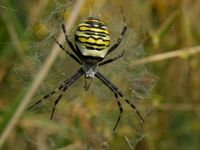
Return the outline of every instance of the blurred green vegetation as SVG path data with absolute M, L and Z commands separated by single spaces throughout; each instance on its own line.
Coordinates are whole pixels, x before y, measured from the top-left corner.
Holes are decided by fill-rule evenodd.
M 200 22 L 199 18 L 200 14 L 200 1 L 196 0 L 175 0 L 171 1 L 163 0 L 125 0 L 121 1 L 95 0 L 86 0 L 79 14 L 75 27 L 83 18 L 87 18 L 90 13 L 102 18 L 107 23 L 112 34 L 111 38 L 116 40 L 122 28 L 123 24 L 120 12 L 120 3 L 121 3 L 129 28 L 127 35 L 121 47 L 131 50 L 132 46 L 137 47 L 136 44 L 143 44 L 144 48 L 144 52 L 140 51 L 138 55 L 127 52 L 125 58 L 120 61 L 104 67 L 100 70 L 106 73 L 110 80 L 116 83 L 126 94 L 129 98 L 134 97 L 134 93 L 129 90 L 133 84 L 140 84 L 133 89 L 137 92 L 143 91 L 143 95 L 136 95 L 137 99 L 140 96 L 145 100 L 133 101 L 137 103 L 137 107 L 144 117 L 145 123 L 141 125 L 137 116 L 128 106 L 124 105 L 124 113 L 121 121 L 115 133 L 111 132 L 118 114 L 118 109 L 114 99 L 113 94 L 98 81 L 94 81 L 92 86 L 88 92 L 84 92 L 83 87 L 84 83 L 84 79 L 78 80 L 66 93 L 64 97 L 58 105 L 56 110 L 54 119 L 51 121 L 49 118 L 55 97 L 51 98 L 48 102 L 40 105 L 30 111 L 25 111 L 15 127 L 9 135 L 2 149 L 10 150 L 39 149 L 93 150 L 109 149 L 118 150 L 124 149 L 147 150 L 200 150 L 200 118 L 199 114 L 200 110 L 200 71 L 199 67 L 200 61 L 198 52 L 192 56 L 185 55 L 178 58 L 168 59 L 146 64 L 148 71 L 142 67 L 129 69 L 126 65 L 133 63 L 136 58 L 146 57 L 190 47 L 198 46 L 200 42 Z M 53 1 L 41 0 L 36 1 L 32 0 L 27 1 L 21 0 L 17 1 L 11 0 L 5 0 L 0 2 L 0 132 L 2 133 L 8 124 L 10 119 L 18 108 L 23 98 L 48 54 L 54 41 L 52 40 L 51 35 L 59 32 L 64 9 L 66 8 L 65 19 L 69 16 L 75 2 L 62 0 Z M 31 102 L 36 101 L 49 91 L 55 88 L 79 67 L 72 61 L 61 51 L 44 82 L 42 83 L 35 96 Z M 137 34 L 137 43 L 131 31 L 132 27 Z M 73 37 L 74 29 L 69 34 Z M 139 80 L 129 79 L 133 76 Z M 155 87 L 150 91 L 156 81 Z

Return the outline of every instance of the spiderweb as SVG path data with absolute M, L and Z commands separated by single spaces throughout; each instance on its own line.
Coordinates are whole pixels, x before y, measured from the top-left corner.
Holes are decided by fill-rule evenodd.
M 21 128 L 23 129 L 22 135 L 32 146 L 38 148 L 44 147 L 48 149 L 75 149 L 79 150 L 98 149 L 115 149 L 118 147 L 126 149 L 130 148 L 127 142 L 127 138 L 133 148 L 145 135 L 142 130 L 142 126 L 138 117 L 134 111 L 121 100 L 124 110 L 122 118 L 117 129 L 117 132 L 113 134 L 112 129 L 119 113 L 117 105 L 114 99 L 113 93 L 108 90 L 109 89 L 95 78 L 88 92 L 84 92 L 83 88 L 84 84 L 84 78 L 81 78 L 70 87 L 61 101 L 58 105 L 55 113 L 53 121 L 49 120 L 50 115 L 54 101 L 56 97 L 52 97 L 25 114 L 22 120 Z M 99 67 L 99 70 L 111 81 L 116 84 L 128 99 L 135 104 L 142 103 L 145 98 L 150 98 L 150 93 L 156 81 L 154 76 L 142 65 L 134 67 L 130 67 L 134 60 L 143 57 L 144 50 L 142 44 L 134 30 L 129 28 L 119 48 L 110 54 L 109 58 L 115 56 L 125 49 L 125 56 L 117 61 L 103 67 Z M 30 36 L 32 42 L 24 41 L 27 48 L 25 53 L 26 63 L 21 64 L 16 62 L 10 71 L 17 79 L 12 88 L 26 89 L 37 73 L 41 65 L 44 61 L 53 43 L 52 35 L 56 35 L 60 29 L 62 18 L 62 14 L 66 8 L 65 16 L 69 14 L 73 1 L 67 1 L 67 5 L 64 3 L 56 1 L 49 12 L 44 12 L 42 19 L 37 21 L 38 23 L 28 28 L 24 36 Z M 111 34 L 112 45 L 116 42 L 123 27 L 123 20 L 120 13 L 120 6 L 115 2 L 101 3 L 98 5 L 89 2 L 86 10 L 82 10 L 82 14 L 77 23 L 69 34 L 73 41 L 74 33 L 77 24 L 90 15 L 96 16 L 106 23 Z M 68 78 L 78 69 L 78 65 L 71 60 L 65 53 L 61 51 L 59 56 L 53 66 L 51 70 L 35 96 L 33 102 L 38 100 L 45 94 L 57 87 L 61 82 Z M 144 115 L 151 108 L 142 108 L 138 105 L 137 109 Z M 101 4 L 103 7 L 98 6 Z M 109 10 L 114 7 L 115 9 Z M 119 142 L 119 144 L 113 144 Z M 7 109 L 6 111 L 11 111 Z

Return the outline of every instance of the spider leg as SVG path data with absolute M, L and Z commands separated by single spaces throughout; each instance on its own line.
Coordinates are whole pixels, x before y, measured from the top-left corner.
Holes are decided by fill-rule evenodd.
M 61 90 L 65 85 L 65 83 L 69 80 L 65 80 L 64 82 L 60 84 L 58 88 L 55 89 L 49 93 L 44 96 L 42 96 L 44 97 L 33 104 L 29 107 L 28 108 L 27 110 L 30 110 L 31 109 L 40 103 L 53 95 L 57 92 Z
M 76 56 L 82 60 L 81 55 L 80 57 L 79 53 L 77 53 L 76 49 L 70 39 L 68 35 L 67 34 L 66 28 L 64 23 L 62 23 L 62 29 L 65 36 L 65 38 L 70 48 L 71 48 L 74 53 L 75 55 L 76 53 Z
M 98 72 L 97 71 L 96 76 L 100 81 L 101 81 L 114 93 L 117 103 L 120 113 L 118 117 L 117 121 L 113 129 L 113 133 L 115 131 L 117 127 L 123 113 L 123 108 L 120 101 L 119 102 L 118 95 L 119 93 L 114 89 L 111 83 L 106 81 L 102 75 Z
M 110 90 L 116 93 L 122 98 L 124 97 L 122 93 L 118 88 L 117 86 L 112 83 L 102 74 L 98 71 L 96 74 L 96 77 L 102 81 Z M 137 109 L 135 105 L 128 100 L 129 99 L 124 98 L 124 100 L 129 106 L 135 110 L 137 114 L 140 118 L 142 121 L 143 123 L 144 121 L 144 120 Z
M 107 55 L 117 48 L 120 44 L 122 39 L 124 36 L 127 29 L 127 25 L 124 14 L 123 15 L 123 11 L 121 7 L 121 14 L 123 19 L 124 25 L 123 30 L 121 32 L 120 36 L 115 44 L 109 49 L 107 54 L 105 55 Z
M 66 11 L 66 7 L 63 13 L 63 21 L 61 25 L 63 33 L 64 33 L 66 41 L 73 52 L 78 58 L 82 60 L 82 58 L 77 52 L 75 47 L 71 41 L 68 35 L 67 34 L 66 25 L 65 27 L 64 20 L 64 15 Z
M 61 25 L 62 26 L 62 30 L 65 36 L 65 38 L 69 46 L 72 50 L 74 53 L 75 54 L 77 55 L 76 49 L 72 43 L 68 35 L 67 36 L 67 32 L 64 22 L 65 19 L 64 18 L 65 18 L 64 15 L 66 12 L 66 7 L 63 13 L 63 20 L 63 21 Z
M 59 47 L 64 51 L 73 59 L 78 63 L 81 64 L 83 63 L 73 54 L 66 49 L 65 49 L 63 45 L 59 43 L 55 37 L 53 35 L 53 38 Z
M 71 76 L 72 77 L 68 79 L 65 83 L 64 87 L 63 87 L 61 92 L 62 92 L 57 98 L 54 103 L 54 104 L 51 115 L 50 119 L 52 120 L 53 118 L 54 112 L 57 105 L 62 97 L 62 95 L 68 88 L 70 86 L 79 78 L 84 74 L 84 72 L 82 68 L 80 68 L 75 74 Z
M 120 112 L 119 116 L 118 117 L 117 121 L 113 129 L 113 133 L 115 131 L 117 127 L 123 113 L 123 108 L 120 101 L 116 98 L 118 107 Z
M 62 23 L 62 30 L 65 36 L 65 38 L 69 46 L 76 55 L 76 50 L 69 37 L 67 34 L 65 25 L 66 24 Z
M 120 54 L 115 57 L 108 59 L 100 63 L 99 66 L 101 66 L 112 62 L 115 61 L 120 58 L 123 57 L 124 53 L 124 49 Z
M 58 103 L 62 97 L 62 94 L 60 94 L 55 101 L 54 104 L 51 114 L 50 120 L 54 119 L 53 118 L 54 112 L 56 107 Z
M 47 99 L 53 95 L 57 92 L 63 89 L 64 88 L 65 90 L 65 86 L 68 85 L 70 80 L 72 80 L 72 78 L 77 76 L 81 71 L 83 69 L 79 69 L 71 78 L 66 80 L 62 83 L 59 85 L 59 87 L 52 91 L 48 94 L 47 93 L 44 97 L 43 95 L 43 98 L 37 101 L 29 107 L 28 108 L 27 110 L 30 110 L 31 109 L 42 102 Z

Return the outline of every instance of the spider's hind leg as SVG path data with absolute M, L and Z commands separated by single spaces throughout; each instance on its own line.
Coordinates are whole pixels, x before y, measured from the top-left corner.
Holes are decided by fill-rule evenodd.
M 124 56 L 124 54 L 125 50 L 123 50 L 120 54 L 112 58 L 106 60 L 100 63 L 99 62 L 99 66 L 100 66 L 111 63 L 111 62 L 115 61 Z
M 117 41 L 108 51 L 107 55 L 116 49 L 120 44 L 127 30 L 127 25 L 126 20 L 122 9 L 120 6 L 121 11 L 121 15 L 123 20 L 124 25 L 119 37 Z

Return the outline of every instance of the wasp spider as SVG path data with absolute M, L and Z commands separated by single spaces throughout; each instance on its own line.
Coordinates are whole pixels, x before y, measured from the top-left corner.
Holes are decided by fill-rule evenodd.
M 121 103 L 118 98 L 120 97 L 135 110 L 139 117 L 144 121 L 139 112 L 136 108 L 134 104 L 124 97 L 122 93 L 115 84 L 109 81 L 103 74 L 98 71 L 98 67 L 108 64 L 118 59 L 124 55 L 124 49 L 120 54 L 115 57 L 108 59 L 104 60 L 107 56 L 117 48 L 121 42 L 121 41 L 124 36 L 127 29 L 125 18 L 122 11 L 121 12 L 123 18 L 124 26 L 119 37 L 117 41 L 114 45 L 110 46 L 110 39 L 109 32 L 107 28 L 103 22 L 96 18 L 90 17 L 78 25 L 75 35 L 75 47 L 66 32 L 66 29 L 64 23 L 62 23 L 62 29 L 65 36 L 67 42 L 72 51 L 72 52 L 69 51 L 54 38 L 55 41 L 62 50 L 66 52 L 69 56 L 79 64 L 80 64 L 80 67 L 76 73 L 72 75 L 69 79 L 66 80 L 57 88 L 29 107 L 28 109 L 30 109 L 44 100 L 48 98 L 57 92 L 60 91 L 59 95 L 55 101 L 51 115 L 51 119 L 52 119 L 57 104 L 62 97 L 63 92 L 65 92 L 68 88 L 70 86 L 79 78 L 84 75 L 86 79 L 92 79 L 95 77 L 108 87 L 108 89 L 112 91 L 115 97 L 117 104 L 119 108 L 120 114 L 114 127 L 113 131 L 115 130 L 120 120 L 123 110 Z M 85 87 L 86 91 L 90 86 L 86 82 Z

